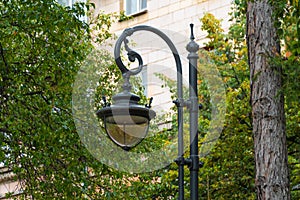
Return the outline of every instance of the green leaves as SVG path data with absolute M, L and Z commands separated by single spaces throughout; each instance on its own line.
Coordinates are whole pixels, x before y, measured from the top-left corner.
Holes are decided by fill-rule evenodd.
M 1 86 L 0 94 L 1 98 L 1 111 L 0 122 L 1 132 L 1 137 L 7 137 L 1 144 L 1 149 L 6 148 L 6 152 L 1 151 L 1 160 L 12 167 L 19 180 L 23 182 L 24 198 L 28 195 L 38 199 L 61 199 L 71 197 L 81 199 L 83 192 L 80 183 L 87 179 L 88 174 L 82 175 L 86 165 L 81 159 L 90 156 L 81 144 L 72 119 L 71 108 L 71 100 L 72 84 L 81 62 L 85 57 L 90 47 L 89 37 L 86 25 L 76 17 L 76 12 L 82 13 L 83 6 L 71 9 L 60 6 L 54 1 L 23 1 L 13 0 L 8 4 L 0 2 L 1 12 L 0 47 L 1 51 L 0 64 L 1 70 L 0 74 Z M 94 161 L 92 161 L 90 165 L 95 166 Z
M 228 34 L 225 34 L 220 26 L 220 21 L 216 19 L 213 15 L 207 14 L 200 20 L 203 24 L 202 29 L 207 31 L 209 40 L 205 49 L 209 50 L 206 55 L 210 57 L 212 63 L 216 66 L 221 75 L 226 88 L 226 118 L 225 125 L 219 140 L 211 153 L 203 160 L 205 164 L 201 171 L 200 185 L 201 191 L 205 191 L 202 198 L 221 199 L 254 199 L 254 162 L 252 146 L 253 140 L 252 141 L 251 111 L 249 103 L 250 84 L 249 81 L 249 72 L 247 62 L 247 51 L 245 41 L 245 16 L 239 15 L 244 10 L 238 10 L 241 1 L 235 1 L 236 3 L 232 13 L 233 17 L 233 23 Z M 206 93 L 203 87 L 198 93 Z M 205 115 L 205 111 L 201 111 L 201 115 Z M 204 120 L 200 118 L 200 123 Z

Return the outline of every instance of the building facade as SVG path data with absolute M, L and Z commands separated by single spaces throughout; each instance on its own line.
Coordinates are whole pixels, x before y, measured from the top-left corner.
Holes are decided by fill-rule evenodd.
M 228 13 L 230 12 L 231 0 L 116 0 L 91 0 L 95 4 L 97 10 L 102 10 L 106 12 L 110 12 L 123 13 L 134 17 L 130 20 L 121 21 L 114 24 L 112 30 L 113 32 L 117 32 L 126 28 L 141 24 L 144 24 L 156 27 L 162 29 L 170 30 L 185 34 L 188 33 L 188 27 L 189 23 L 194 23 L 197 31 L 196 34 L 196 38 L 200 39 L 204 38 L 206 34 L 200 30 L 200 24 L 199 20 L 204 14 L 208 12 L 223 20 L 223 28 L 226 30 L 229 26 L 229 22 L 228 24 L 229 17 Z

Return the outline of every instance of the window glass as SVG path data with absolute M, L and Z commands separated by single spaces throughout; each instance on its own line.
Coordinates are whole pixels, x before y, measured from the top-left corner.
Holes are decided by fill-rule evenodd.
M 70 6 L 70 4 L 69 0 L 57 0 L 58 3 L 64 6 Z
M 77 2 L 84 2 L 85 4 L 86 0 L 57 0 L 58 3 L 64 6 L 68 6 L 73 7 L 71 6 Z
M 141 9 L 146 9 L 147 7 L 147 0 L 141 0 Z
M 57 3 L 62 4 L 60 5 L 72 7 L 74 3 L 75 4 L 77 2 L 81 2 L 86 3 L 86 0 L 57 0 Z M 81 16 L 80 15 L 79 20 L 86 22 L 87 22 L 87 17 L 86 15 L 85 16 Z
M 142 10 L 147 8 L 147 0 L 125 0 L 125 11 L 126 15 L 130 15 L 142 11 Z
M 138 11 L 137 8 L 137 0 L 126 0 L 126 14 L 129 15 L 133 13 L 136 13 Z

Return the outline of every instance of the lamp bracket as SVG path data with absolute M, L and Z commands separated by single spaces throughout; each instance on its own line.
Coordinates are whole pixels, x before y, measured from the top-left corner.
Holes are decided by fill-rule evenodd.
M 196 112 L 200 109 L 202 108 L 202 104 L 198 104 L 198 98 L 196 97 L 192 98 L 191 98 L 185 102 L 185 106 L 191 111 L 189 112 Z
M 177 100 L 173 100 L 173 102 L 176 106 L 177 107 L 188 107 L 186 108 L 191 109 L 192 105 L 191 99 L 186 101 L 182 99 L 183 100 L 175 99 Z M 200 103 L 198 104 L 193 104 L 194 105 L 198 105 L 197 106 L 197 108 L 196 107 L 196 106 L 194 106 L 194 109 L 198 109 L 200 110 L 203 109 L 203 105 Z
M 190 159 L 186 159 L 182 156 L 179 157 L 174 160 L 174 161 L 176 164 L 180 166 L 181 165 L 182 166 L 187 165 L 187 166 L 191 165 L 191 160 Z
M 182 99 L 178 99 L 171 101 L 178 107 L 189 107 L 190 103 L 189 101 L 186 101 Z
M 188 164 L 187 164 L 191 172 L 192 171 L 199 171 L 200 168 L 203 167 L 204 163 L 200 161 L 199 160 L 199 155 L 191 155 L 190 157 L 186 159 Z
M 201 169 L 204 165 L 205 164 L 201 161 L 198 162 L 196 161 L 199 160 L 199 157 L 200 156 L 195 156 L 196 158 L 194 159 L 197 159 L 198 160 L 193 160 L 190 156 L 190 158 L 186 158 L 186 159 L 182 156 L 181 156 L 177 158 L 173 161 L 178 165 L 182 165 L 183 166 L 187 165 L 189 168 L 193 168 L 192 167 L 197 170 L 199 170 L 200 167 Z M 194 163 L 192 162 L 197 163 L 199 163 L 196 166 L 192 164 Z M 198 157 L 198 159 L 197 158 L 197 157 Z

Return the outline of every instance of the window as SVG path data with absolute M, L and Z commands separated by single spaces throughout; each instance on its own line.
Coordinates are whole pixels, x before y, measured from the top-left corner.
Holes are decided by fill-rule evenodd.
M 145 11 L 147 7 L 147 0 L 126 0 L 124 1 L 125 13 L 127 15 L 132 15 Z
M 69 6 L 71 9 L 72 7 L 75 3 L 80 2 L 86 3 L 86 0 L 57 0 L 57 4 L 58 3 L 63 6 Z M 86 15 L 84 16 L 80 16 L 79 19 L 80 20 L 84 22 L 87 22 L 87 17 Z
M 71 6 L 77 2 L 86 2 L 84 1 L 80 1 L 76 0 L 78 1 L 74 0 L 57 0 L 58 3 L 64 6 L 66 6 L 73 7 Z

